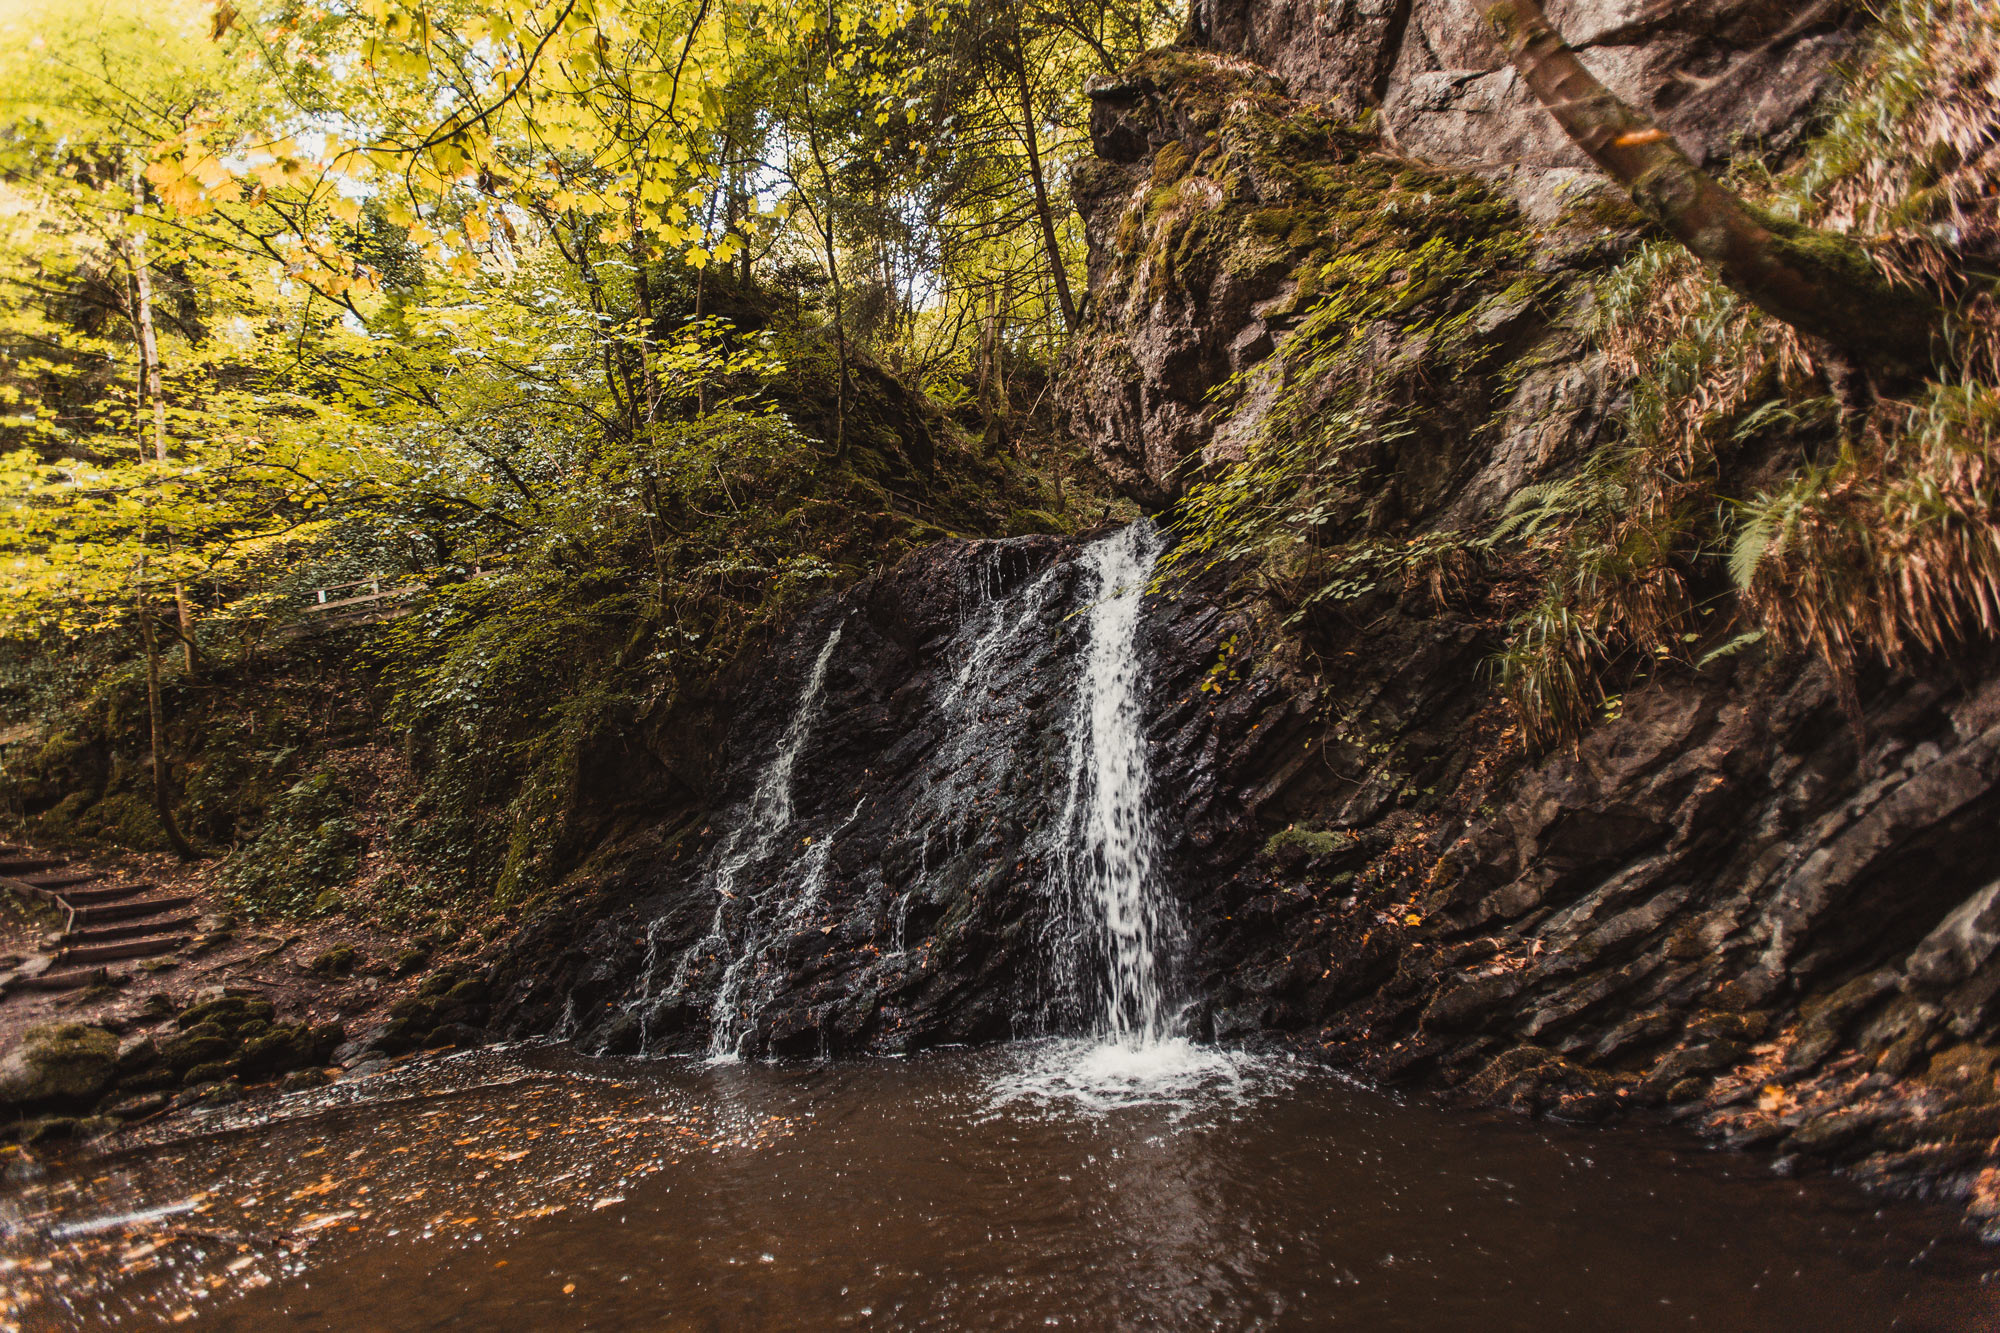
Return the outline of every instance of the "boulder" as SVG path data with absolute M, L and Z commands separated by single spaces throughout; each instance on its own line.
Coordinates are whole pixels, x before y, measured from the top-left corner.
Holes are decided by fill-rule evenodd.
M 54 1023 L 30 1027 L 0 1060 L 0 1107 L 19 1108 L 45 1104 L 78 1103 L 93 1099 L 109 1086 L 118 1067 L 119 1039 L 102 1028 L 74 1023 Z

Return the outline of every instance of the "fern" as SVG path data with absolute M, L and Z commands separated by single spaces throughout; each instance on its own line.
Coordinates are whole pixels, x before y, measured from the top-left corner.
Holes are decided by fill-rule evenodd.
M 1772 546 L 1778 530 L 1772 507 L 1768 504 L 1754 510 L 1737 535 L 1730 551 L 1728 569 L 1733 583 L 1739 591 L 1747 591 L 1754 580 L 1757 569 Z
M 1755 629 L 1740 634 L 1713 649 L 1701 657 L 1695 664 L 1697 670 L 1705 669 L 1714 662 L 1733 656 L 1758 643 L 1767 637 L 1766 631 L 1762 629 Z

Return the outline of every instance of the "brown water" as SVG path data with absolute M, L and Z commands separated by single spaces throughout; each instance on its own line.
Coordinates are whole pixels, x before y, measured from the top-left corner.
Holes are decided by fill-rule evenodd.
M 6 1184 L 0 1247 L 23 1327 L 406 1330 L 1229 1329 L 1482 1330 L 1956 1330 L 2000 1327 L 1999 1256 L 1951 1235 L 1948 1218 L 1869 1200 L 1834 1180 L 1779 1181 L 1754 1159 L 1692 1153 L 1677 1140 L 1469 1116 L 1395 1100 L 1303 1066 L 1233 1060 L 1182 1048 L 1152 1062 L 1051 1044 L 888 1061 L 786 1066 L 587 1061 L 557 1049 L 457 1056 L 163 1130 L 159 1140 Z

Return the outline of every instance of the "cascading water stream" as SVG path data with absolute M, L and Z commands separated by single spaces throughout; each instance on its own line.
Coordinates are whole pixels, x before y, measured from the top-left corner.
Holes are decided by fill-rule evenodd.
M 641 1049 L 649 1044 L 651 1014 L 662 1003 L 688 995 L 706 959 L 729 958 L 711 1006 L 710 1058 L 726 1058 L 736 1053 L 738 1000 L 747 972 L 758 952 L 753 939 L 757 904 L 739 901 L 737 885 L 745 870 L 768 854 L 792 822 L 792 784 L 798 756 L 812 733 L 830 664 L 843 630 L 837 625 L 822 645 L 771 761 L 762 769 L 748 800 L 731 814 L 731 830 L 713 852 L 706 878 L 717 898 L 714 913 L 706 934 L 678 958 L 667 986 L 657 988 L 657 937 L 650 931 L 642 987 L 632 1003 L 639 1014 Z
M 809 737 L 823 692 L 828 666 L 842 635 L 838 625 L 823 644 L 771 763 L 765 768 L 747 809 L 738 818 L 728 843 L 741 842 L 747 830 L 755 830 L 748 851 L 725 855 L 714 881 L 718 902 L 710 937 L 695 946 L 695 956 L 713 946 L 727 948 L 727 911 L 735 898 L 735 882 L 744 868 L 768 852 L 792 823 L 792 779 L 798 755 Z M 740 933 L 744 937 L 724 973 L 712 1006 L 709 1054 L 713 1060 L 735 1056 L 738 1045 L 738 1002 L 746 976 L 758 955 L 760 940 L 752 940 L 757 906 L 753 902 L 743 910 Z
M 1095 1014 L 1098 1034 L 1126 1047 L 1157 1044 L 1174 1035 L 1164 999 L 1159 953 L 1173 932 L 1174 916 L 1157 883 L 1149 804 L 1149 776 L 1142 733 L 1142 668 L 1136 644 L 1142 601 L 1160 552 L 1160 539 L 1143 519 L 1089 546 L 1083 558 L 1097 585 L 1091 591 L 1075 718 L 1071 731 L 1069 787 L 1061 826 L 1066 830 L 1064 868 L 1074 913 L 1097 934 L 1104 961 Z
M 1091 577 L 1080 593 L 1087 601 L 1086 628 L 1068 734 L 1068 786 L 1050 858 L 1057 909 L 1052 919 L 1058 985 L 1084 1001 L 1089 1038 L 1039 1044 L 992 1086 L 995 1102 L 1059 1104 L 1097 1111 L 1138 1104 L 1164 1104 L 1187 1110 L 1201 1097 L 1240 1095 L 1257 1067 L 1255 1061 L 1188 1041 L 1169 997 L 1168 974 L 1180 933 L 1178 911 L 1161 881 L 1151 815 L 1149 769 L 1143 729 L 1145 676 L 1138 643 L 1143 601 L 1162 548 L 1158 533 L 1142 519 L 1088 547 L 1080 560 Z

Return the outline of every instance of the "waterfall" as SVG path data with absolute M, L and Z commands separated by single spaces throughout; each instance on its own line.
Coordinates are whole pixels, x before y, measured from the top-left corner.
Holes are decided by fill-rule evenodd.
M 1144 600 L 1163 542 L 1143 520 L 1066 554 L 1053 544 L 982 543 L 964 550 L 953 574 L 950 615 L 907 661 L 908 675 L 863 662 L 829 690 L 835 659 L 904 648 L 875 638 L 860 606 L 826 635 L 792 696 L 760 694 L 790 715 L 767 755 L 755 755 L 749 790 L 716 818 L 718 839 L 688 886 L 712 895 L 705 932 L 685 908 L 658 914 L 647 928 L 645 958 L 623 1010 L 590 1025 L 623 1049 L 679 1040 L 706 1018 L 709 1058 L 804 1048 L 830 1024 L 879 1022 L 891 1033 L 956 970 L 982 965 L 1002 937 L 1015 949 L 1001 1015 L 1016 1035 L 1088 1035 L 1091 1048 L 1155 1062 L 1182 1041 L 1170 973 L 1181 930 L 1154 834 L 1144 731 L 1147 683 L 1137 647 Z M 795 784 L 806 747 L 831 736 L 826 770 Z M 812 989 L 831 969 L 846 976 L 844 990 Z
M 1072 944 L 1102 955 L 1102 974 L 1095 985 L 1097 1034 L 1125 1046 L 1156 1045 L 1173 1035 L 1162 986 L 1160 953 L 1175 933 L 1176 918 L 1157 881 L 1149 801 L 1149 776 L 1142 731 L 1142 670 L 1136 643 L 1142 601 L 1160 552 L 1160 538 L 1148 522 L 1141 520 L 1090 545 L 1082 558 L 1096 585 L 1088 589 L 1087 635 L 1070 733 L 1068 790 L 1059 827 L 1063 841 L 1057 865 L 1074 927 L 1085 937 Z
M 641 991 L 633 1002 L 639 1016 L 642 1050 L 650 1041 L 650 1021 L 659 1005 L 687 997 L 698 982 L 706 959 L 728 958 L 711 1007 L 710 1057 L 724 1058 L 736 1053 L 740 993 L 767 931 L 759 929 L 762 899 L 772 896 L 770 889 L 753 900 L 739 899 L 738 884 L 745 870 L 772 852 L 793 821 L 793 771 L 818 714 L 828 668 L 843 631 L 837 624 L 819 651 L 771 760 L 760 771 L 749 799 L 728 814 L 730 829 L 711 857 L 704 879 L 717 897 L 708 932 L 681 955 L 664 990 L 655 987 L 658 968 L 656 928 L 650 931 Z
M 730 942 L 726 931 L 729 909 L 736 900 L 736 882 L 743 869 L 770 851 L 792 823 L 792 777 L 797 757 L 810 735 L 824 689 L 828 666 L 841 637 L 841 626 L 836 626 L 822 646 L 772 760 L 764 769 L 747 807 L 737 814 L 713 885 L 719 899 L 710 935 L 690 951 L 695 958 L 712 948 L 725 950 Z M 745 979 L 761 951 L 758 908 L 771 893 L 770 889 L 744 907 L 735 956 L 725 970 L 711 1009 L 710 1057 L 718 1059 L 735 1055 L 738 1041 L 739 998 Z M 751 834 L 747 851 L 737 852 L 734 845 L 742 841 L 747 831 Z

